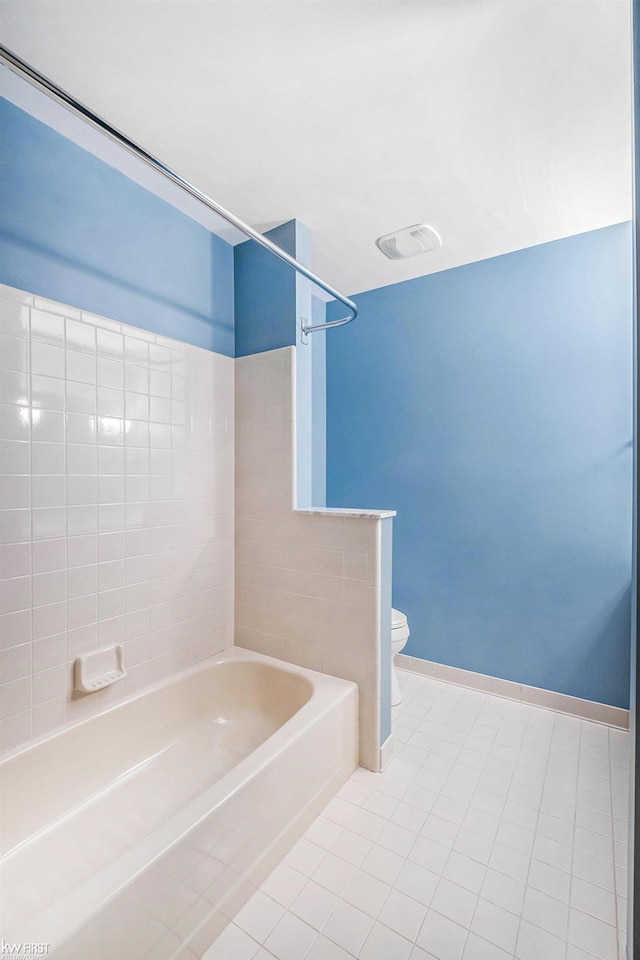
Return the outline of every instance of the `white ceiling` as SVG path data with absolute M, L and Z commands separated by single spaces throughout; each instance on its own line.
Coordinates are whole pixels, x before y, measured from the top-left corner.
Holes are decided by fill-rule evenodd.
M 349 295 L 631 218 L 631 126 L 630 4 L 624 0 L 240 0 L 1 0 L 0 7 L 2 42 L 242 219 L 261 230 L 297 216 L 313 230 L 313 270 Z M 403 261 L 388 261 L 374 246 L 376 237 L 418 221 L 431 224 L 443 238 L 442 250 Z

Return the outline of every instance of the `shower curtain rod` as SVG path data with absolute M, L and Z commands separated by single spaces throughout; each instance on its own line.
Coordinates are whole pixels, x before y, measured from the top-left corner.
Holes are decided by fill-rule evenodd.
M 333 298 L 344 304 L 352 315 L 334 321 L 309 326 L 302 317 L 302 335 L 347 324 L 355 318 L 358 312 L 356 304 L 317 276 L 280 247 L 245 223 L 115 128 L 4 46 L 0 45 L 0 62 L 92 125 L 120 145 L 212 210 L 227 222 L 323 290 Z

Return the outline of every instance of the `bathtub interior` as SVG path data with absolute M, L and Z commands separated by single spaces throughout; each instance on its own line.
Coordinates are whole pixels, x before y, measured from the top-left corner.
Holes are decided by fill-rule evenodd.
M 83 956 L 141 958 L 151 929 L 173 944 L 200 935 L 203 949 L 250 893 L 277 852 L 281 856 L 284 836 L 293 842 L 310 819 L 357 765 L 357 690 L 353 684 L 322 677 L 242 651 L 231 650 L 208 666 L 193 669 L 179 683 L 170 683 L 79 724 L 6 760 L 3 770 L 3 798 L 7 804 L 4 868 L 4 924 L 13 939 L 39 939 L 53 944 L 52 955 L 72 958 L 82 946 Z M 179 903 L 190 901 L 191 926 L 181 915 L 179 933 L 167 926 L 174 912 L 156 906 L 171 885 L 182 890 Z M 185 878 L 175 877 L 175 862 L 200 860 L 199 869 Z M 106 933 L 110 909 L 127 920 L 123 930 Z M 148 958 L 156 960 L 158 945 L 155 941 Z M 120 954 L 116 938 L 125 935 Z
M 89 819 L 117 783 L 120 795 L 134 797 L 128 819 L 135 820 L 140 831 L 149 830 L 245 758 L 302 707 L 312 695 L 312 684 L 304 677 L 267 664 L 215 658 L 215 668 L 194 670 L 179 683 L 170 683 L 69 728 L 63 736 L 53 736 L 7 759 L 2 766 L 2 823 L 0 829 L 0 851 L 4 857 L 29 838 L 51 833 L 54 825 L 71 810 L 84 811 Z M 144 788 L 160 779 L 168 788 L 158 797 Z M 180 769 L 179 783 L 173 784 L 172 771 Z M 122 833 L 125 823 L 120 819 L 117 830 Z

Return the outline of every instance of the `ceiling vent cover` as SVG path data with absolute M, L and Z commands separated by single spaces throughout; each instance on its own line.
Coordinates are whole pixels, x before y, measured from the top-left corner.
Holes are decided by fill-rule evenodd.
M 425 224 L 418 224 L 400 229 L 376 239 L 376 245 L 383 254 L 390 259 L 395 260 L 403 259 L 434 251 L 442 246 L 442 242 L 438 233 L 431 227 Z

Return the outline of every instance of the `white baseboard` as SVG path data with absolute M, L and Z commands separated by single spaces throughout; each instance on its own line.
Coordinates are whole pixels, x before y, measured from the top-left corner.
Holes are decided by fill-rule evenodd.
M 629 711 L 624 709 L 574 697 L 489 676 L 398 653 L 395 658 L 396 667 L 403 670 L 515 700 L 627 730 L 629 726 Z
M 380 772 L 383 772 L 388 763 L 390 762 L 394 754 L 394 740 L 392 732 L 380 748 Z

